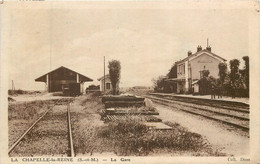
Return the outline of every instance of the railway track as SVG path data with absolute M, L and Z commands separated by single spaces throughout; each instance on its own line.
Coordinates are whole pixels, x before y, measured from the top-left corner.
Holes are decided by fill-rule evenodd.
M 8 152 L 9 156 L 17 147 L 19 147 L 23 141 L 26 141 L 26 136 L 31 135 L 30 132 L 40 127 L 39 122 L 43 122 L 45 118 L 45 120 L 51 119 L 50 118 L 52 115 L 53 117 L 53 112 L 51 115 L 51 111 L 53 111 L 54 107 L 58 105 L 60 105 L 62 99 L 58 99 L 53 105 L 49 107 L 47 111 L 41 116 L 25 131 L 16 141 L 9 149 Z M 66 151 L 68 156 L 71 157 L 75 156 L 73 144 L 72 133 L 70 117 L 70 100 L 71 102 L 70 98 L 66 103 L 67 105 L 67 109 L 66 113 L 67 119 L 67 125 L 68 143 L 68 150 Z M 48 114 L 50 117 L 47 117 Z M 27 142 L 31 142 L 31 139 L 30 141 Z M 37 126 L 39 127 L 36 127 Z
M 226 124 L 243 130 L 244 131 L 249 131 L 249 110 L 245 109 L 244 110 L 241 106 L 239 110 L 237 110 L 237 106 L 232 107 L 227 105 L 227 103 L 222 109 L 219 105 L 215 105 L 211 106 L 207 104 L 203 103 L 199 104 L 198 100 L 197 103 L 189 102 L 187 100 L 183 101 L 178 100 L 174 100 L 170 98 L 166 98 L 158 97 L 153 95 L 145 96 L 145 97 L 150 99 L 154 102 L 163 105 L 168 106 L 175 109 L 181 110 L 185 112 L 200 116 Z
M 161 98 L 165 98 L 165 99 L 178 101 L 190 103 L 194 104 L 207 106 L 221 108 L 231 110 L 233 110 L 245 113 L 249 113 L 249 105 L 243 103 L 237 102 L 230 102 L 232 101 L 227 102 L 223 101 L 213 100 L 203 101 L 203 99 L 194 98 L 190 97 L 181 97 L 166 95 L 162 94 L 158 94 L 150 93 L 150 95 L 155 96 Z M 217 101 L 217 103 L 215 102 Z

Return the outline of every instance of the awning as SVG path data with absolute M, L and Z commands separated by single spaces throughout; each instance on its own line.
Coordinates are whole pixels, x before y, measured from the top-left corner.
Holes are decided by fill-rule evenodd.
M 192 85 L 196 84 L 196 82 L 197 84 L 199 80 L 194 80 L 196 81 L 192 82 Z
M 168 79 L 165 81 L 172 82 L 180 82 L 185 81 L 185 77 L 181 77 L 183 78 L 174 78 Z

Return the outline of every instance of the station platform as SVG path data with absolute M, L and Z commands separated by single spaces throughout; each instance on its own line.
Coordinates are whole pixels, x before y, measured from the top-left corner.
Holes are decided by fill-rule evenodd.
M 249 105 L 249 98 L 241 98 L 237 97 L 235 98 L 224 96 L 221 97 L 223 98 L 218 98 L 218 96 L 215 96 L 215 99 L 211 99 L 211 95 L 199 95 L 183 94 L 167 93 L 150 93 L 150 95 L 153 95 L 168 96 L 176 97 L 185 98 L 197 99 L 206 100 L 218 101 L 227 102 L 240 103 L 244 104 Z

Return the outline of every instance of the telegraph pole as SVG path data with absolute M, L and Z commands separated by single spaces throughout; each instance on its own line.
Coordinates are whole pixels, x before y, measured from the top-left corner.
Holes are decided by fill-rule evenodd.
M 106 57 L 104 55 L 104 93 L 106 90 Z

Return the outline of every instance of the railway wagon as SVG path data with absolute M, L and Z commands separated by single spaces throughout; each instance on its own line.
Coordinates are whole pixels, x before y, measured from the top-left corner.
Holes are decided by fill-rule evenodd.
M 82 91 L 84 86 L 80 83 L 69 83 L 63 90 L 63 94 L 67 96 L 78 96 L 84 93 Z

